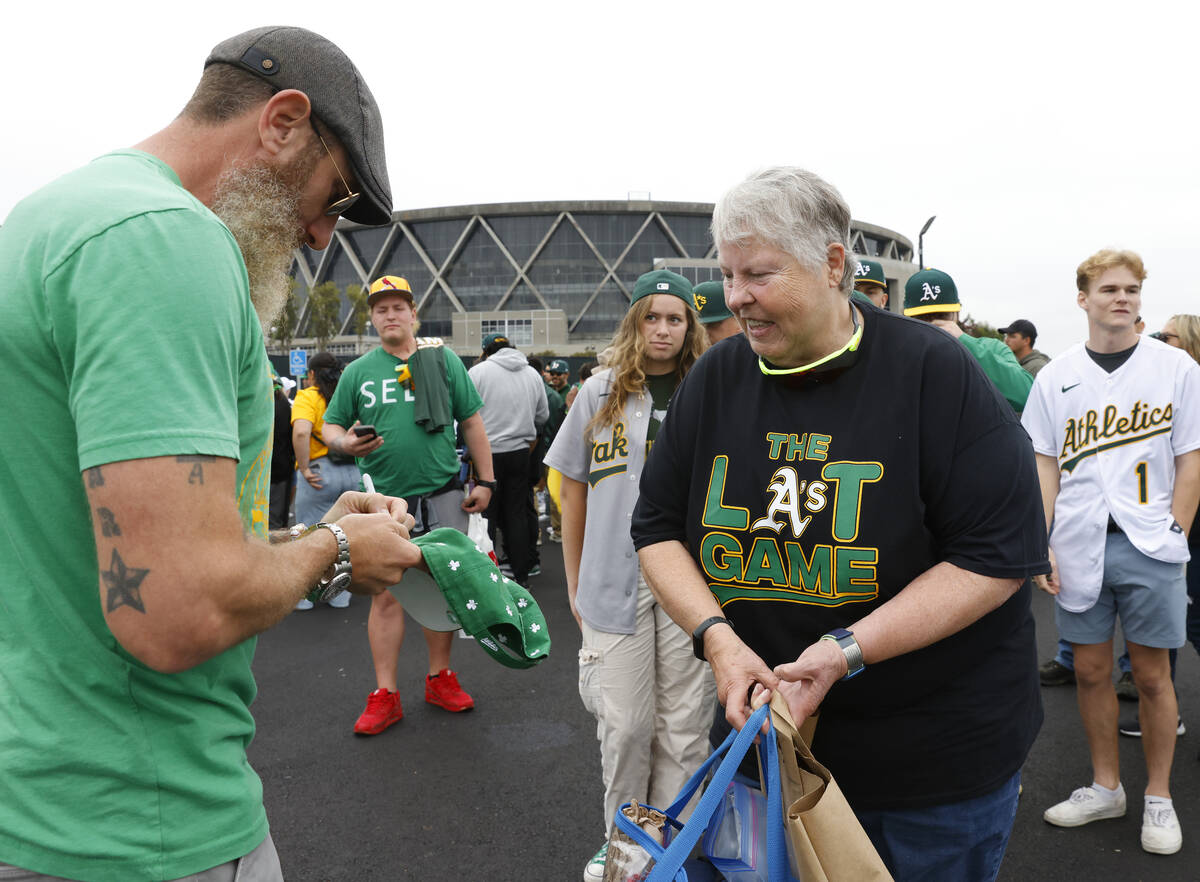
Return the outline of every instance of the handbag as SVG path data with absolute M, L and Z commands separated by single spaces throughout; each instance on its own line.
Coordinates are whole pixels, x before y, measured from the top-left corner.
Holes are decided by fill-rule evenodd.
M 739 764 L 751 748 L 763 725 L 771 719 L 770 706 L 762 705 L 750 718 L 741 730 L 733 730 L 687 782 L 672 805 L 660 814 L 664 820 L 660 831 L 648 832 L 627 813 L 648 810 L 631 803 L 624 805 L 614 818 L 614 828 L 621 836 L 639 847 L 654 861 L 647 874 L 644 870 L 622 877 L 622 882 L 695 882 L 697 874 L 685 867 L 685 862 L 712 824 L 726 798 Z M 783 808 L 778 751 L 774 728 L 770 726 L 759 746 L 759 758 L 763 771 L 766 800 L 765 823 L 766 876 L 759 876 L 770 882 L 799 882 L 790 872 L 783 818 Z M 714 767 L 712 777 L 687 822 L 683 824 L 677 819 Z M 610 837 L 610 855 L 614 847 Z
M 891 882 L 892 877 L 830 772 L 815 759 L 808 745 L 795 725 L 786 701 L 780 693 L 774 692 L 769 705 L 778 753 L 779 781 L 785 813 L 784 821 L 791 872 L 805 882 L 839 882 L 844 879 L 859 882 Z

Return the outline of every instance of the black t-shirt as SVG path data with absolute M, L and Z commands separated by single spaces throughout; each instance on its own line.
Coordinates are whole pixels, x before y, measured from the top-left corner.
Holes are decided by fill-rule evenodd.
M 1033 451 L 1026 432 L 966 349 L 936 327 L 863 306 L 866 327 L 856 358 L 846 367 L 814 376 L 766 377 L 742 335 L 720 342 L 701 358 L 678 388 L 645 468 L 631 530 L 637 548 L 672 539 L 685 541 L 738 634 L 770 666 L 793 660 L 824 632 L 855 623 L 941 560 L 987 576 L 1025 579 L 1021 589 L 999 608 L 953 636 L 916 652 L 870 666 L 856 679 L 835 684 L 821 706 L 813 753 L 831 769 L 852 804 L 861 809 L 916 807 L 972 798 L 996 788 L 1019 768 L 1042 722 L 1028 576 L 1048 571 L 1046 537 Z
M 1095 363 L 1108 373 L 1112 373 L 1130 358 L 1137 347 L 1137 343 L 1124 350 L 1112 353 L 1098 353 L 1085 346 L 1086 353 Z
M 672 397 L 679 381 L 678 374 L 673 371 L 667 374 L 655 375 L 647 375 L 646 380 L 646 386 L 651 395 L 652 403 L 651 416 L 647 431 L 647 452 L 650 450 L 667 411 Z

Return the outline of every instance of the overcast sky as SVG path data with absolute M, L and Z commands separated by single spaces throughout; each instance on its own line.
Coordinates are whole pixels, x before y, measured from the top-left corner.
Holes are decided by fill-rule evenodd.
M 661 200 L 711 202 L 748 173 L 765 165 L 792 164 L 813 169 L 840 189 L 856 218 L 891 228 L 915 241 L 925 218 L 938 216 L 925 238 L 925 262 L 954 276 L 966 311 L 997 326 L 1026 317 L 1039 327 L 1038 348 L 1054 355 L 1086 335 L 1085 317 L 1074 303 L 1074 267 L 1094 250 L 1111 245 L 1139 250 L 1149 269 L 1142 307 L 1150 331 L 1177 312 L 1200 313 L 1200 199 L 1195 42 L 1200 16 L 1194 4 L 1019 2 L 989 5 L 914 2 L 845 4 L 656 2 L 318 3 L 205 2 L 188 18 L 173 4 L 137 2 L 115 4 L 22 3 L 9 12 L 0 69 L 7 87 L 0 218 L 30 190 L 106 151 L 135 143 L 168 123 L 190 94 L 211 46 L 234 33 L 265 24 L 296 24 L 334 40 L 356 61 L 382 108 L 396 209 L 542 199 L 624 199 L 633 191 Z

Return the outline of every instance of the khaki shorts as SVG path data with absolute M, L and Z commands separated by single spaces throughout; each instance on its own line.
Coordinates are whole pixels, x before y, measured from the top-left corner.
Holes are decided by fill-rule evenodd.
M 277 852 L 269 834 L 266 839 L 247 855 L 198 873 L 179 878 L 169 882 L 284 882 Z M 42 874 L 0 863 L 0 882 L 72 882 L 61 877 Z

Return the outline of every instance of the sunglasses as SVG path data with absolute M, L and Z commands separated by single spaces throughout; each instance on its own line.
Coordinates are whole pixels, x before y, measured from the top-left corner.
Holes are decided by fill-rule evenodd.
M 362 193 L 352 191 L 331 152 L 316 126 L 310 115 L 310 123 L 315 133 L 325 149 L 348 195 L 332 201 L 324 211 L 324 216 L 341 216 L 357 202 Z
M 1161 331 L 1157 331 L 1147 335 L 1153 338 L 1165 342 L 1172 338 L 1178 339 L 1178 335 Z

